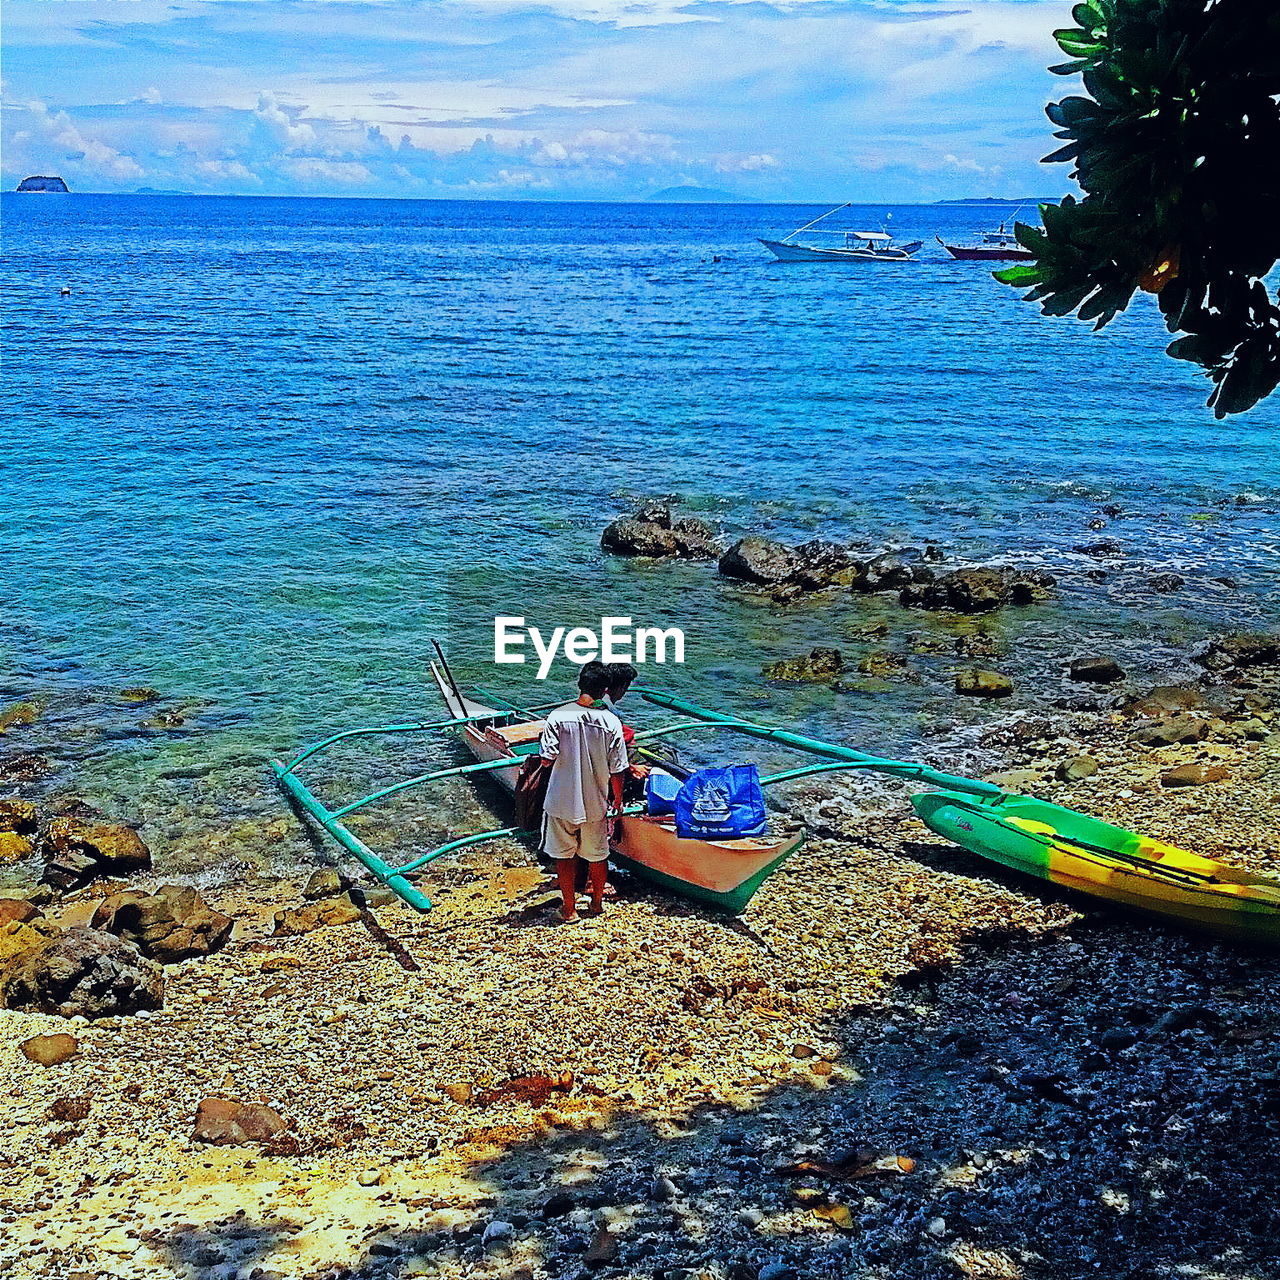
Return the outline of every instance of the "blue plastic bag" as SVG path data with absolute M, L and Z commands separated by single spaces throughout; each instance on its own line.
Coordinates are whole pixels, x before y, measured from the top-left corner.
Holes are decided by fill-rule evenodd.
M 645 797 L 647 814 L 661 816 L 674 814 L 676 797 L 682 785 L 681 780 L 659 768 L 653 768 L 646 779 Z
M 766 829 L 766 810 L 757 767 L 751 763 L 702 769 L 696 772 L 682 785 L 675 801 L 676 832 L 681 838 L 716 839 L 733 839 L 763 835 Z

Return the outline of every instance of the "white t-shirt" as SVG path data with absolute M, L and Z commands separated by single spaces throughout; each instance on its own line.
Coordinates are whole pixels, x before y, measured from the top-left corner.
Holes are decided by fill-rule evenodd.
M 615 713 L 606 709 L 581 705 L 576 702 L 556 709 L 547 716 L 539 745 L 539 755 L 554 762 L 548 784 L 545 806 L 546 814 L 574 823 L 601 821 L 606 816 L 611 775 L 624 772 L 629 764 L 619 719 Z

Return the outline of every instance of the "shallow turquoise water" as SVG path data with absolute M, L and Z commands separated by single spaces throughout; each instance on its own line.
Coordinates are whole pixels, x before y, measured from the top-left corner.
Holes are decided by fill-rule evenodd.
M 781 613 L 718 581 L 708 566 L 624 564 L 597 551 L 601 527 L 636 495 L 673 494 L 727 531 L 919 542 L 928 538 L 957 556 L 1042 562 L 1064 579 L 1061 602 L 995 624 L 1013 645 L 1012 668 L 1054 671 L 1087 637 L 1125 652 L 1139 675 L 1171 664 L 1188 641 L 1224 624 L 1249 624 L 1279 613 L 1280 465 L 1275 447 L 1279 406 L 1223 424 L 1213 422 L 1195 371 L 1162 355 L 1167 338 L 1145 298 L 1104 333 L 1041 317 L 977 264 L 950 263 L 929 236 L 979 228 L 987 215 L 949 206 L 893 209 L 902 238 L 928 239 L 924 257 L 908 267 L 827 268 L 773 263 L 753 238 L 787 231 L 814 214 L 803 208 L 437 202 L 5 196 L 8 446 L 0 470 L 6 536 L 0 546 L 9 695 L 34 691 L 94 704 L 102 731 L 77 739 L 80 784 L 157 815 L 171 799 L 165 786 L 203 786 L 207 819 L 234 794 L 266 806 L 255 760 L 337 725 L 419 716 L 435 711 L 424 682 L 428 636 L 443 635 L 464 671 L 494 679 L 486 660 L 495 602 L 516 600 L 539 623 L 561 622 L 567 599 L 586 616 L 626 614 L 686 626 L 691 667 L 660 682 L 700 690 L 708 702 L 745 705 L 760 694 L 761 663 L 817 643 L 900 645 L 906 632 L 933 625 L 888 603 L 856 600 Z M 879 747 L 910 747 L 922 718 L 986 713 L 955 706 L 944 660 L 921 659 L 921 681 L 835 697 L 826 691 L 773 690 L 776 715 Z M 1070 550 L 1100 537 L 1117 537 L 1131 561 L 1191 581 L 1175 596 L 1153 596 L 1122 575 L 1102 585 L 1082 576 L 1090 561 Z M 142 712 L 118 708 L 106 690 L 145 683 L 200 707 L 179 732 L 139 731 Z M 203 783 L 164 777 L 200 761 L 223 762 Z M 1105 501 L 1127 514 L 1101 533 L 1085 523 Z M 895 629 L 888 642 L 859 638 L 882 615 Z

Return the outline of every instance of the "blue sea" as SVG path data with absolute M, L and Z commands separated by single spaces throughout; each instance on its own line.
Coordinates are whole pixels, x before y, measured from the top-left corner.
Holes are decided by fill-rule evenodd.
M 1221 424 L 1203 407 L 1209 384 L 1162 352 L 1169 338 L 1147 297 L 1100 334 L 1075 321 L 1045 318 L 977 263 L 951 262 L 932 238 L 980 231 L 1001 214 L 966 206 L 855 207 L 847 220 L 927 243 L 911 265 L 843 267 L 775 263 L 755 238 L 784 234 L 823 211 L 805 206 L 604 204 L 8 194 L 3 198 L 7 431 L 0 472 L 3 700 L 38 700 L 44 719 L 0 738 L 0 752 L 46 749 L 59 770 L 53 783 L 136 822 L 176 859 L 249 857 L 258 831 L 284 813 L 266 780 L 264 758 L 342 726 L 430 718 L 438 712 L 426 668 L 431 636 L 444 640 L 462 675 L 546 701 L 567 686 L 562 664 L 551 692 L 490 663 L 493 613 L 515 610 L 540 627 L 616 614 L 687 630 L 687 666 L 647 673 L 651 682 L 873 748 L 911 753 L 924 733 L 993 714 L 951 694 L 955 636 L 978 625 L 1007 649 L 991 661 L 1020 679 L 1016 705 L 1044 706 L 1068 689 L 1061 672 L 1074 653 L 1117 652 L 1137 684 L 1183 670 L 1188 647 L 1214 630 L 1276 619 L 1280 538 L 1279 402 Z M 841 597 L 783 609 L 719 578 L 708 564 L 622 562 L 598 551 L 603 525 L 641 498 L 662 495 L 734 535 L 942 547 L 952 562 L 1002 560 L 1047 568 L 1062 581 L 1057 601 L 973 623 L 903 611 L 890 599 Z M 839 646 L 850 661 L 885 647 L 909 656 L 913 680 L 858 679 L 848 691 L 766 685 L 761 666 L 818 644 Z M 402 756 L 374 745 L 346 755 L 351 784 L 386 776 L 393 765 L 450 760 L 448 746 L 419 743 Z M 1099 562 L 1072 548 L 1106 537 L 1123 547 L 1101 583 L 1086 576 Z M 1143 584 L 1160 570 L 1185 575 L 1185 589 L 1160 595 Z M 161 702 L 137 706 L 119 695 L 134 685 L 158 689 Z

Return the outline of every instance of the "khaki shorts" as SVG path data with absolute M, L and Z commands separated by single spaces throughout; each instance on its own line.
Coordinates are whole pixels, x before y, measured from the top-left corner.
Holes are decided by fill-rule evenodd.
M 591 863 L 606 860 L 609 854 L 608 841 L 608 825 L 606 820 L 580 823 L 575 823 L 544 813 L 542 836 L 542 851 L 553 859 L 565 859 L 579 857 Z

